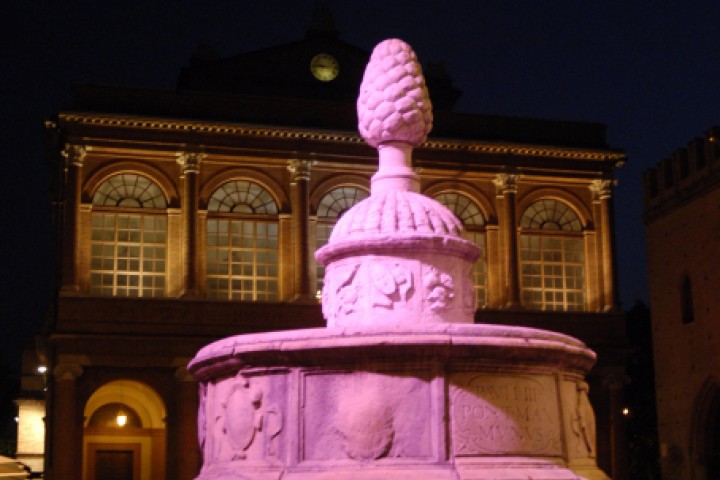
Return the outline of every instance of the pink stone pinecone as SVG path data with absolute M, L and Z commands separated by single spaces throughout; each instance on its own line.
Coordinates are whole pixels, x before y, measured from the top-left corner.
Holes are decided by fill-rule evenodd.
M 421 67 L 413 50 L 408 44 L 398 39 L 388 39 L 378 44 L 374 49 L 364 74 L 357 103 L 358 117 L 358 127 L 361 135 L 371 146 L 376 147 L 382 143 L 392 141 L 402 141 L 417 146 L 424 142 L 432 127 L 432 108 Z

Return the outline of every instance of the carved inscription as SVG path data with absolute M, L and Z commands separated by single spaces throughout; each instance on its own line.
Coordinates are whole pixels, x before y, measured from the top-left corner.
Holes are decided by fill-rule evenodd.
M 464 372 L 451 375 L 451 403 L 452 439 L 455 455 L 460 456 L 491 454 L 555 455 L 561 454 L 560 424 L 555 383 L 552 377 L 490 374 L 478 374 Z

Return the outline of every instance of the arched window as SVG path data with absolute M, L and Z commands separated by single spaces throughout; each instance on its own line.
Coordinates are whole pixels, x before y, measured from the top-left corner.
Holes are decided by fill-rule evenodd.
M 208 298 L 234 300 L 265 301 L 274 301 L 279 299 L 279 242 L 278 207 L 270 193 L 257 183 L 245 180 L 236 180 L 225 183 L 213 192 L 208 203 L 208 217 L 206 225 L 206 290 Z
M 344 186 L 333 189 L 323 196 L 319 203 L 317 211 L 316 242 L 316 250 L 326 244 L 329 238 L 333 228 L 338 219 L 348 210 L 353 206 L 368 197 L 368 192 L 360 188 L 352 186 Z M 324 267 L 318 263 L 316 266 L 317 290 L 317 296 L 319 297 L 323 285 L 324 273 Z
M 531 204 L 524 212 L 521 218 L 520 254 L 521 266 L 522 304 L 528 308 L 543 310 L 585 310 L 584 281 L 584 261 L 582 225 L 577 215 L 567 204 L 555 199 L 542 199 Z
M 97 188 L 92 199 L 93 204 L 90 267 L 90 293 L 103 296 L 156 297 L 165 295 L 167 235 L 166 199 L 158 185 L 146 177 L 136 174 L 124 173 L 110 177 Z
M 481 247 L 482 251 L 480 257 L 473 267 L 473 274 L 477 306 L 481 307 L 485 306 L 487 302 L 486 259 L 486 252 L 485 219 L 478 205 L 465 195 L 458 193 L 445 192 L 434 197 L 436 200 L 445 206 L 457 216 L 463 224 L 464 228 L 463 237 Z

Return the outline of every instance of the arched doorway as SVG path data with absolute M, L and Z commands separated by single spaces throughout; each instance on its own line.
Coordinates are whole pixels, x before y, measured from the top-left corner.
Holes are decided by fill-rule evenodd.
M 695 461 L 695 478 L 702 480 L 714 480 L 720 478 L 720 379 L 715 377 L 709 377 L 703 385 L 696 399 L 693 411 L 693 422 L 691 434 L 691 443 L 692 455 Z
M 83 453 L 83 480 L 153 480 L 165 478 L 166 433 L 165 424 L 166 409 L 164 403 L 156 391 L 144 383 L 128 380 L 115 380 L 102 386 L 91 395 L 84 410 Z

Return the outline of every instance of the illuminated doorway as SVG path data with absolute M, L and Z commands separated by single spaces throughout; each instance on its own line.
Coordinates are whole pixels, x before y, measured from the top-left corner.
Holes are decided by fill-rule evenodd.
M 115 380 L 104 385 L 92 394 L 85 407 L 85 420 L 83 440 L 83 480 L 165 480 L 166 433 L 164 419 L 166 415 L 165 405 L 155 390 L 143 383 L 129 380 Z

